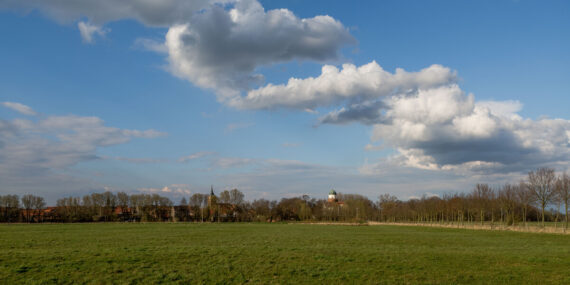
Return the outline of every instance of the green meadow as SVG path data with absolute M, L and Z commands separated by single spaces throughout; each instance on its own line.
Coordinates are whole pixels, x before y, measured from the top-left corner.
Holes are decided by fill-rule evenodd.
M 349 283 L 392 284 L 396 283 L 427 284 L 489 283 L 570 284 L 570 235 L 398 226 L 359 226 L 291 224 L 259 224 L 123 223 L 102 223 L 98 224 L 78 224 L 0 225 L 0 282 L 7 284 L 151 284 L 160 283 L 201 284 L 254 283 L 259 284 L 330 283 L 334 284 Z

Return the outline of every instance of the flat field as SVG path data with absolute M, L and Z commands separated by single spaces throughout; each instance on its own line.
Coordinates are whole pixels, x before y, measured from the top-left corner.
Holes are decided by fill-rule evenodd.
M 412 283 L 495 283 L 570 284 L 570 236 L 564 235 L 438 228 L 395 226 L 361 226 L 282 224 L 216 224 L 156 223 L 138 224 L 104 223 L 88 224 L 0 225 L 0 282 L 7 284 L 45 284 L 86 283 L 90 284 L 169 283 L 316 283 L 371 283 L 375 284 Z

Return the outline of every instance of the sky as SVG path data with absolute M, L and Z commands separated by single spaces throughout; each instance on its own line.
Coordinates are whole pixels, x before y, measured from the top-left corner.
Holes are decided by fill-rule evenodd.
M 323 199 L 331 188 L 343 193 L 358 193 L 375 200 L 380 194 L 390 193 L 401 199 L 471 190 L 476 182 L 497 186 L 525 178 L 527 172 L 542 166 L 566 172 L 570 164 L 570 71 L 570 4 L 566 1 L 329 1 L 183 0 L 153 1 L 0 0 L 0 194 L 37 194 L 53 204 L 59 198 L 109 190 L 133 193 L 158 193 L 177 201 L 194 193 L 207 193 L 212 185 L 216 191 L 238 188 L 250 199 L 276 199 L 306 194 Z

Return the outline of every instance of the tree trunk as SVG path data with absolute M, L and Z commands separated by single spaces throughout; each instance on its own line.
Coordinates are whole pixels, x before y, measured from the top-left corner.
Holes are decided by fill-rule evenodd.
M 511 214 L 512 221 L 512 225 L 515 226 L 515 212 L 514 207 Z
M 565 208 L 566 212 L 563 212 L 566 214 L 564 215 L 566 218 L 566 224 L 564 226 L 564 231 L 565 233 L 568 228 L 568 203 L 564 203 Z
M 523 208 L 523 218 L 525 229 L 527 226 L 527 208 L 526 204 Z
M 541 203 L 542 213 L 542 227 L 546 226 L 545 225 L 545 203 L 543 203 L 545 202 Z

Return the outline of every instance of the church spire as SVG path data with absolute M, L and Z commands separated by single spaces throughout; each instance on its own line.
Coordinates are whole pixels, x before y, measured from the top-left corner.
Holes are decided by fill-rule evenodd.
M 213 189 L 213 185 L 211 185 L 211 191 L 210 196 L 214 196 L 215 195 Z

